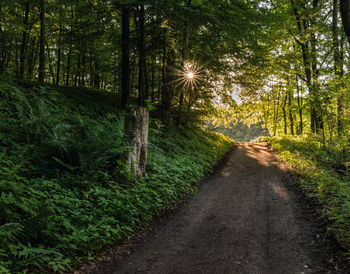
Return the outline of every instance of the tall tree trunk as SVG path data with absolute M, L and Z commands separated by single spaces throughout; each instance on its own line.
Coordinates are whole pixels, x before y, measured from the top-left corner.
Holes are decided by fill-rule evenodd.
M 89 84 L 91 87 L 94 86 L 94 73 L 93 58 L 92 50 L 90 48 L 89 57 L 89 69 L 90 79 Z
M 148 100 L 149 98 L 149 92 L 150 88 L 149 83 L 149 76 L 148 69 L 147 58 L 146 61 L 144 65 L 144 73 L 145 85 L 144 89 L 145 87 L 144 94 L 144 100 Z
M 38 80 L 39 82 L 43 82 L 45 79 L 45 0 L 41 0 L 40 3 L 40 45 L 39 64 L 39 73 Z
M 28 68 L 28 79 L 32 80 L 34 71 L 34 68 L 37 61 L 38 55 L 39 46 L 39 42 L 37 38 L 34 37 L 32 40 L 32 47 L 30 52 L 28 55 L 27 70 Z
M 121 63 L 122 67 L 121 70 L 122 94 L 121 103 L 121 107 L 124 108 L 127 106 L 129 100 L 130 88 L 130 52 L 129 43 L 130 27 L 129 12 L 129 8 L 123 4 L 122 9 L 122 59 Z
M 145 21 L 144 14 L 144 5 L 141 5 L 139 11 L 139 27 L 138 48 L 138 55 L 139 53 L 138 67 L 139 71 L 138 72 L 138 106 L 144 106 L 145 90 L 145 71 L 144 73 L 146 60 L 145 48 L 144 43 L 145 45 L 145 40 L 144 19 Z
M 265 128 L 263 130 L 264 132 L 264 136 L 268 136 L 269 116 L 270 118 L 270 95 L 268 92 L 267 97 L 267 108 L 265 112 L 265 104 L 263 104 L 263 120 L 265 123 Z
M 345 32 L 349 43 L 350 43 L 350 0 L 341 0 L 340 3 L 340 8 L 341 16 Z
M 319 70 L 317 67 L 317 51 L 316 46 L 317 44 L 316 35 L 315 33 L 311 33 L 310 37 L 311 53 L 311 57 L 312 79 L 312 93 L 310 93 L 311 108 L 312 108 L 314 119 L 314 128 L 313 132 L 320 134 L 324 130 L 323 119 L 323 112 L 320 99 L 319 92 L 320 85 L 319 82 Z M 312 26 L 316 26 L 314 20 L 316 19 L 312 19 Z M 317 6 L 317 1 L 315 0 L 314 1 Z M 318 8 L 314 5 L 314 9 Z
M 289 89 L 288 94 L 288 99 L 289 113 L 290 125 L 290 129 L 291 135 L 294 135 L 294 121 L 292 109 L 292 93 L 291 89 Z
M 337 99 L 337 129 L 338 135 L 340 135 L 344 133 L 344 124 L 343 120 L 344 116 L 344 107 L 343 103 L 344 97 L 344 87 L 341 85 L 339 89 L 339 93 Z M 344 66 L 344 44 L 345 36 L 343 40 L 343 38 L 341 39 L 340 48 L 340 58 L 339 62 L 340 66 L 340 77 L 342 77 L 344 73 L 343 64 Z
M 62 43 L 62 23 L 60 23 L 59 28 L 58 46 L 57 47 L 57 60 L 56 77 L 56 84 L 59 85 L 60 79 L 60 73 L 61 61 Z M 61 16 L 60 17 L 61 19 Z
M 49 46 L 46 40 L 46 45 L 48 61 L 50 73 L 52 79 L 52 83 L 55 83 L 55 77 L 53 69 L 53 67 L 51 59 L 50 51 Z
M 273 136 L 276 136 L 277 132 L 277 123 L 279 111 L 280 95 L 280 86 L 279 89 L 277 93 L 277 103 L 274 98 L 274 113 L 273 130 Z
M 22 79 L 24 78 L 25 64 L 25 57 L 27 49 L 28 30 L 28 26 L 29 8 L 29 2 L 26 2 L 25 4 L 24 17 L 23 24 L 24 22 L 24 29 L 22 35 L 22 41 L 20 53 L 20 61 L 19 78 Z
M 85 86 L 85 81 L 86 65 L 86 56 L 85 52 L 82 52 L 81 63 L 82 63 L 81 66 L 81 85 L 84 86 Z
M 300 85 L 299 87 L 298 78 L 296 78 L 296 83 L 298 98 L 298 103 L 299 121 L 299 132 L 296 133 L 299 134 L 303 134 L 303 112 L 302 108 L 303 104 L 302 97 L 302 88 Z
M 65 85 L 68 86 L 69 84 L 70 77 L 71 61 L 72 49 L 72 45 L 70 45 L 69 48 L 67 59 L 66 77 Z
M 284 134 L 286 135 L 288 134 L 287 125 L 288 127 L 287 122 L 287 118 L 286 109 L 287 99 L 288 95 L 286 90 L 284 100 L 282 108 L 283 112 L 284 126 Z
M 77 58 L 78 58 L 77 61 L 76 69 L 75 73 L 75 77 L 74 84 L 80 86 L 81 82 L 80 83 L 81 75 L 81 52 L 79 51 Z
M 101 79 L 99 71 L 99 64 L 97 60 L 95 60 L 94 65 L 94 85 L 93 85 L 96 89 L 100 89 L 101 81 Z
M 167 88 L 166 73 L 166 69 L 167 65 L 166 62 L 167 58 L 166 57 L 167 53 L 167 49 L 166 42 L 167 44 L 166 33 L 166 29 L 164 29 L 163 34 L 163 38 L 162 57 L 162 85 L 161 100 L 162 110 L 165 111 L 167 110 L 167 93 L 168 86 Z
M 343 60 L 342 56 L 340 52 L 339 34 L 338 25 L 338 18 L 339 14 L 338 9 L 339 0 L 333 0 L 332 24 L 333 41 L 333 45 L 334 55 L 333 53 L 334 61 L 334 75 L 336 82 L 336 87 L 338 91 L 337 98 L 337 127 L 338 135 L 342 134 L 344 128 L 343 121 L 343 105 L 342 86 L 336 81 L 340 81 L 343 75 Z
M 154 48 L 154 44 L 152 41 L 152 45 L 151 60 L 151 102 L 153 103 L 155 100 L 155 59 Z
M 15 64 L 15 74 L 16 78 L 19 78 L 19 60 L 20 50 L 18 48 L 18 41 L 16 37 L 15 44 L 16 46 L 15 49 L 16 47 L 15 52 L 15 58 L 14 62 Z
M 0 64 L 0 74 L 3 74 L 5 71 L 4 66 L 5 68 L 5 40 L 4 33 L 2 29 L 2 23 L 1 23 L 3 19 L 2 18 L 2 6 L 0 2 L 0 41 L 1 47 Z

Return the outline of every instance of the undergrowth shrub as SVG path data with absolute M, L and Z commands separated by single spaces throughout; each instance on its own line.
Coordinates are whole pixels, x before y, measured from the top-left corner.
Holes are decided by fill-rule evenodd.
M 349 148 L 350 144 L 339 140 L 333 143 L 324 145 L 317 137 L 308 136 L 294 137 L 289 136 L 281 138 L 267 138 L 273 148 L 277 150 L 279 155 L 300 175 L 299 184 L 308 196 L 316 198 L 322 207 L 321 213 L 331 221 L 329 231 L 335 235 L 339 242 L 347 252 L 350 260 L 350 171 L 346 164 L 350 161 Z
M 0 273 L 35 272 L 63 272 L 87 258 L 91 259 L 102 248 L 125 240 L 132 236 L 135 230 L 149 221 L 157 214 L 169 207 L 184 194 L 194 192 L 196 188 L 195 183 L 232 147 L 232 141 L 221 135 L 204 131 L 199 128 L 185 129 L 166 128 L 157 119 L 152 119 L 149 140 L 149 157 L 146 176 L 135 183 L 129 183 L 130 175 L 121 158 L 123 147 L 122 143 L 123 115 L 103 93 L 84 89 L 54 87 L 50 86 L 25 89 L 14 84 L 0 79 L 0 237 Z

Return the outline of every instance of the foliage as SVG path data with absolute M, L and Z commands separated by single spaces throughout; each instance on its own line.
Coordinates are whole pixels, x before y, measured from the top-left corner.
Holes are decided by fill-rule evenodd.
M 298 182 L 308 196 L 316 198 L 322 206 L 322 213 L 332 221 L 329 230 L 334 233 L 339 242 L 346 250 L 350 257 L 350 167 L 350 146 L 348 142 L 344 151 L 344 144 L 340 141 L 334 143 L 330 145 L 324 146 L 317 137 L 300 136 L 300 137 L 267 138 L 273 148 L 277 150 L 282 159 L 286 161 L 300 176 Z
M 194 192 L 197 180 L 208 172 L 221 156 L 230 149 L 232 142 L 227 138 L 217 134 L 206 132 L 199 128 L 184 128 L 178 129 L 166 127 L 158 120 L 151 120 L 149 158 L 146 177 L 133 184 L 127 179 L 131 177 L 121 159 L 123 151 L 122 141 L 123 115 L 116 107 L 111 94 L 80 88 L 64 88 L 53 86 L 37 86 L 30 88 L 24 88 L 1 78 L 0 85 L 0 110 L 2 117 L 0 124 L 0 269 L 0 273 L 33 272 L 62 272 L 69 269 L 86 258 L 91 258 L 102 248 L 129 239 L 137 228 L 151 220 L 154 215 L 169 207 L 185 193 Z
M 72 1 L 64 0 L 50 1 L 24 0 L 18 1 L 2 0 L 0 6 L 0 74 L 9 75 L 24 80 L 38 79 L 38 67 L 39 57 L 45 50 L 45 82 L 73 86 L 82 86 L 109 90 L 121 95 L 122 63 L 122 6 L 129 9 L 130 33 L 129 45 L 130 58 L 130 102 L 135 102 L 140 94 L 140 104 L 150 107 L 154 105 L 161 106 L 167 115 L 160 116 L 167 122 L 174 118 L 178 124 L 186 125 L 191 120 L 209 112 L 213 107 L 213 101 L 219 99 L 226 103 L 231 101 L 231 94 L 235 81 L 231 71 L 237 71 L 241 75 L 250 74 L 250 69 L 265 66 L 264 58 L 271 46 L 266 43 L 270 33 L 270 22 L 275 16 L 257 0 L 242 0 L 230 1 L 216 0 L 208 1 L 204 0 L 108 1 L 94 1 L 86 0 Z M 198 64 L 200 71 L 195 87 L 186 88 L 180 76 L 186 62 L 192 62 Z M 41 36 L 40 3 L 46 3 L 45 23 L 46 31 L 43 35 L 45 42 L 44 51 L 40 50 L 39 40 L 43 40 Z M 138 64 L 143 66 L 143 73 L 138 73 Z M 144 51 L 142 57 L 139 53 L 141 46 Z M 145 11 L 142 17 L 140 11 L 141 7 Z M 144 27 L 141 35 L 141 20 Z M 143 89 L 142 95 L 139 89 L 142 85 Z M 246 66 L 250 62 L 249 70 Z

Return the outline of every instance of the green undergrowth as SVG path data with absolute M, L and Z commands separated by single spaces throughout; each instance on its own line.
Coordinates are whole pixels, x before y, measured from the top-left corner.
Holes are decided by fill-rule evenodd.
M 123 147 L 122 142 L 123 113 L 116 108 L 112 94 L 78 88 L 66 88 L 50 86 L 22 88 L 8 80 L 0 79 L 0 240 L 0 273 L 64 272 L 87 259 L 92 259 L 101 249 L 126 240 L 132 236 L 134 232 L 164 210 L 170 207 L 185 193 L 195 192 L 197 181 L 212 168 L 217 161 L 232 147 L 232 141 L 221 135 L 204 131 L 199 128 L 181 129 L 165 127 L 159 120 L 151 119 L 149 142 L 149 158 L 146 176 L 135 183 L 122 160 Z
M 267 138 L 272 146 L 285 161 L 300 175 L 298 182 L 307 195 L 316 199 L 321 206 L 321 212 L 330 222 L 329 231 L 335 236 L 350 258 L 350 153 L 349 155 L 350 144 L 345 140 L 336 142 L 325 146 L 315 137 L 289 137 L 279 138 Z

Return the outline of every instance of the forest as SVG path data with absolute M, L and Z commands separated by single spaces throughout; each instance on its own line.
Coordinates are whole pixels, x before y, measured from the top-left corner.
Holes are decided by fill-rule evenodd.
M 346 253 L 350 250 L 350 0 L 106 0 L 0 0 L 0 273 L 31 273 L 62 272 L 75 269 L 88 260 L 93 260 L 101 250 L 128 240 L 142 227 L 186 195 L 197 191 L 198 181 L 213 170 L 215 165 L 232 147 L 235 141 L 263 140 L 270 143 L 284 161 L 290 165 L 299 178 L 302 191 L 317 202 L 319 215 L 328 220 L 328 229 Z M 125 151 L 123 135 L 125 110 L 131 106 L 144 107 L 150 114 L 146 174 L 140 178 L 131 173 L 123 158 Z

